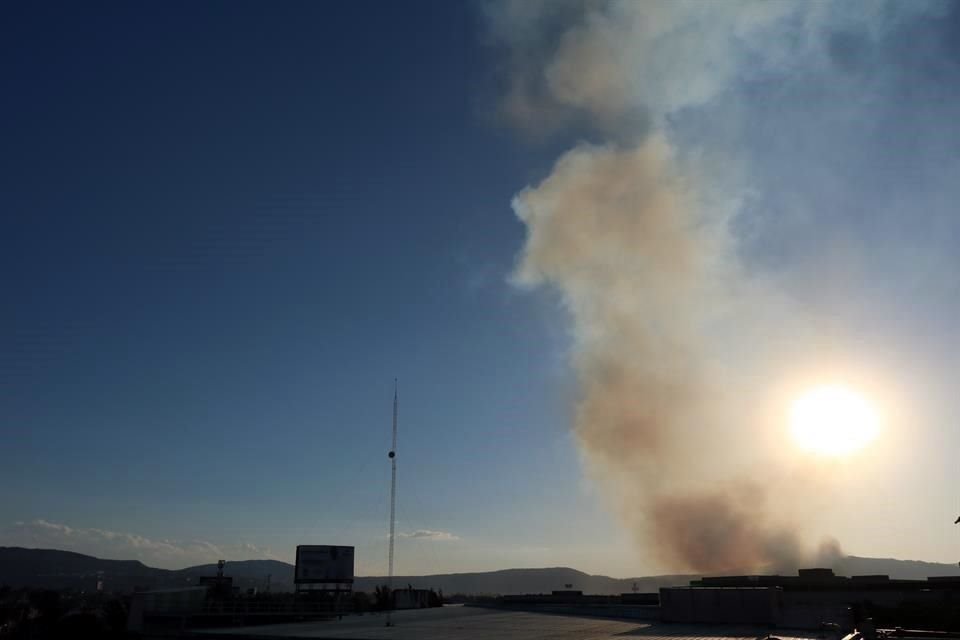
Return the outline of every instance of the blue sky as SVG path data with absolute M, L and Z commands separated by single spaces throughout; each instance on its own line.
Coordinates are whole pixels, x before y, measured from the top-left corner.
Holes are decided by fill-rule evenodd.
M 359 574 L 385 570 L 392 379 L 400 385 L 399 573 L 561 565 L 626 577 L 664 569 L 642 554 L 583 465 L 572 427 L 576 377 L 570 365 L 571 321 L 551 288 L 520 289 L 509 282 L 528 232 L 509 206 L 516 192 L 545 178 L 559 154 L 579 140 L 603 141 L 605 133 L 576 121 L 545 136 L 519 132 L 497 117 L 502 57 L 489 45 L 479 5 L 440 1 L 409 3 L 184 3 L 6 4 L 0 19 L 0 164 L 0 253 L 4 270 L 4 313 L 0 315 L 0 544 L 55 546 L 171 567 L 261 555 L 290 560 L 296 544 L 356 544 Z M 669 113 L 671 139 L 708 162 L 734 148 L 746 182 L 739 203 L 742 262 L 777 282 L 784 294 L 812 311 L 832 343 L 910 398 L 909 447 L 877 453 L 889 473 L 848 480 L 839 495 L 889 520 L 887 534 L 869 535 L 852 515 L 833 513 L 822 522 L 852 553 L 953 561 L 956 533 L 938 522 L 956 517 L 956 465 L 946 453 L 960 444 L 952 419 L 959 407 L 946 382 L 959 351 L 955 335 L 960 139 L 960 52 L 956 4 L 905 19 L 873 40 L 839 24 L 826 42 L 829 61 L 770 75 L 739 74 L 708 100 Z M 925 521 L 925 535 L 899 528 L 901 520 Z
M 3 423 L 1 520 L 8 525 L 37 520 L 178 541 L 208 540 L 220 545 L 254 543 L 288 559 L 297 542 L 357 543 L 359 568 L 381 569 L 385 561 L 391 394 L 394 376 L 401 388 L 400 531 L 439 530 L 502 551 L 463 553 L 462 568 L 446 548 L 439 560 L 400 551 L 399 569 L 484 568 L 519 562 L 509 548 L 552 545 L 555 525 L 573 508 L 595 513 L 581 491 L 576 455 L 566 430 L 563 326 L 549 327 L 550 305 L 512 290 L 505 282 L 524 232 L 508 208 L 519 181 L 546 160 L 483 119 L 481 52 L 470 6 L 438 2 L 401 8 L 379 3 L 187 5 L 6 6 L 3 33 L 3 258 L 7 284 L 3 320 Z

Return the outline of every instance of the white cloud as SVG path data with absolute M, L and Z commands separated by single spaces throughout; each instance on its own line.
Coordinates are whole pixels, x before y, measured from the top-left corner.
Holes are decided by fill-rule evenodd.
M 42 519 L 36 519 L 28 522 L 18 521 L 10 526 L 0 530 L 0 545 L 60 549 L 106 558 L 139 560 L 150 566 L 166 568 L 183 568 L 191 565 L 212 563 L 220 560 L 277 559 L 270 549 L 247 542 L 228 544 L 217 544 L 201 539 L 184 540 L 152 539 L 135 533 L 114 531 L 96 528 L 79 528 Z
M 449 541 L 460 540 L 459 537 L 449 532 L 424 529 L 420 529 L 412 532 L 403 532 L 398 535 L 404 538 L 438 541 Z

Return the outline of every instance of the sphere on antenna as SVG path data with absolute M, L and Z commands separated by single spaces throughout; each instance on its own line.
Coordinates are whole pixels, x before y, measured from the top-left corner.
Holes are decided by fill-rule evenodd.
M 392 459 L 393 458 L 396 456 L 395 452 L 391 450 L 388 454 L 388 457 Z

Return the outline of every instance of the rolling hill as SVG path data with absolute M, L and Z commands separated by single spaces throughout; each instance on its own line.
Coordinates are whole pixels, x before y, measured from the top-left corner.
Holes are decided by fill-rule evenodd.
M 179 570 L 170 570 L 150 567 L 139 561 L 102 559 L 73 552 L 50 549 L 30 549 L 15 547 L 0 547 L 0 585 L 58 589 L 68 588 L 90 590 L 95 589 L 97 581 L 102 579 L 106 589 L 113 591 L 130 591 L 140 588 L 160 588 L 197 584 L 198 577 L 216 575 L 216 564 L 194 566 Z M 256 587 L 263 588 L 269 574 L 273 586 L 280 591 L 293 590 L 293 565 L 273 560 L 248 560 L 229 563 L 229 573 L 234 579 L 234 584 L 242 588 Z
M 591 594 L 618 594 L 631 591 L 635 582 L 639 591 L 657 591 L 660 587 L 685 585 L 697 575 L 673 575 L 619 579 L 598 575 L 591 575 L 571 568 L 557 567 L 553 568 L 525 568 L 473 573 L 440 574 L 421 576 L 395 576 L 394 585 L 399 586 L 411 585 L 416 588 L 430 588 L 443 591 L 445 595 L 462 594 L 546 593 L 564 588 L 569 584 L 572 588 Z M 375 586 L 386 582 L 386 577 L 361 577 L 356 579 L 355 590 L 372 591 Z
M 216 565 L 210 564 L 171 570 L 150 567 L 138 561 L 102 559 L 63 550 L 0 547 L 0 585 L 15 587 L 93 589 L 101 578 L 109 591 L 131 591 L 138 588 L 161 588 L 196 584 L 198 577 L 216 575 Z M 440 574 L 421 576 L 395 576 L 395 585 L 438 589 L 448 595 L 461 594 L 544 593 L 570 585 L 586 593 L 611 594 L 630 592 L 635 582 L 639 591 L 654 591 L 663 586 L 686 585 L 695 575 L 667 575 L 621 579 L 588 574 L 568 567 L 509 569 L 485 572 Z M 960 575 L 960 570 L 956 565 L 905 560 L 846 556 L 835 563 L 834 568 L 838 575 L 886 574 L 893 578 L 920 579 L 932 576 Z M 275 560 L 247 560 L 227 562 L 226 574 L 234 578 L 234 584 L 243 589 L 254 587 L 264 589 L 269 574 L 272 591 L 289 591 L 293 589 L 293 565 Z M 357 577 L 354 590 L 371 592 L 375 586 L 387 582 L 385 577 Z

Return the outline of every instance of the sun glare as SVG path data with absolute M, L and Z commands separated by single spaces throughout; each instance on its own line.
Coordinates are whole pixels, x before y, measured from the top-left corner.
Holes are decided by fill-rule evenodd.
M 876 411 L 860 394 L 841 386 L 823 386 L 808 390 L 793 403 L 791 414 L 791 430 L 793 438 L 802 449 L 825 456 L 842 456 L 861 450 L 877 437 L 879 429 L 879 417 Z

